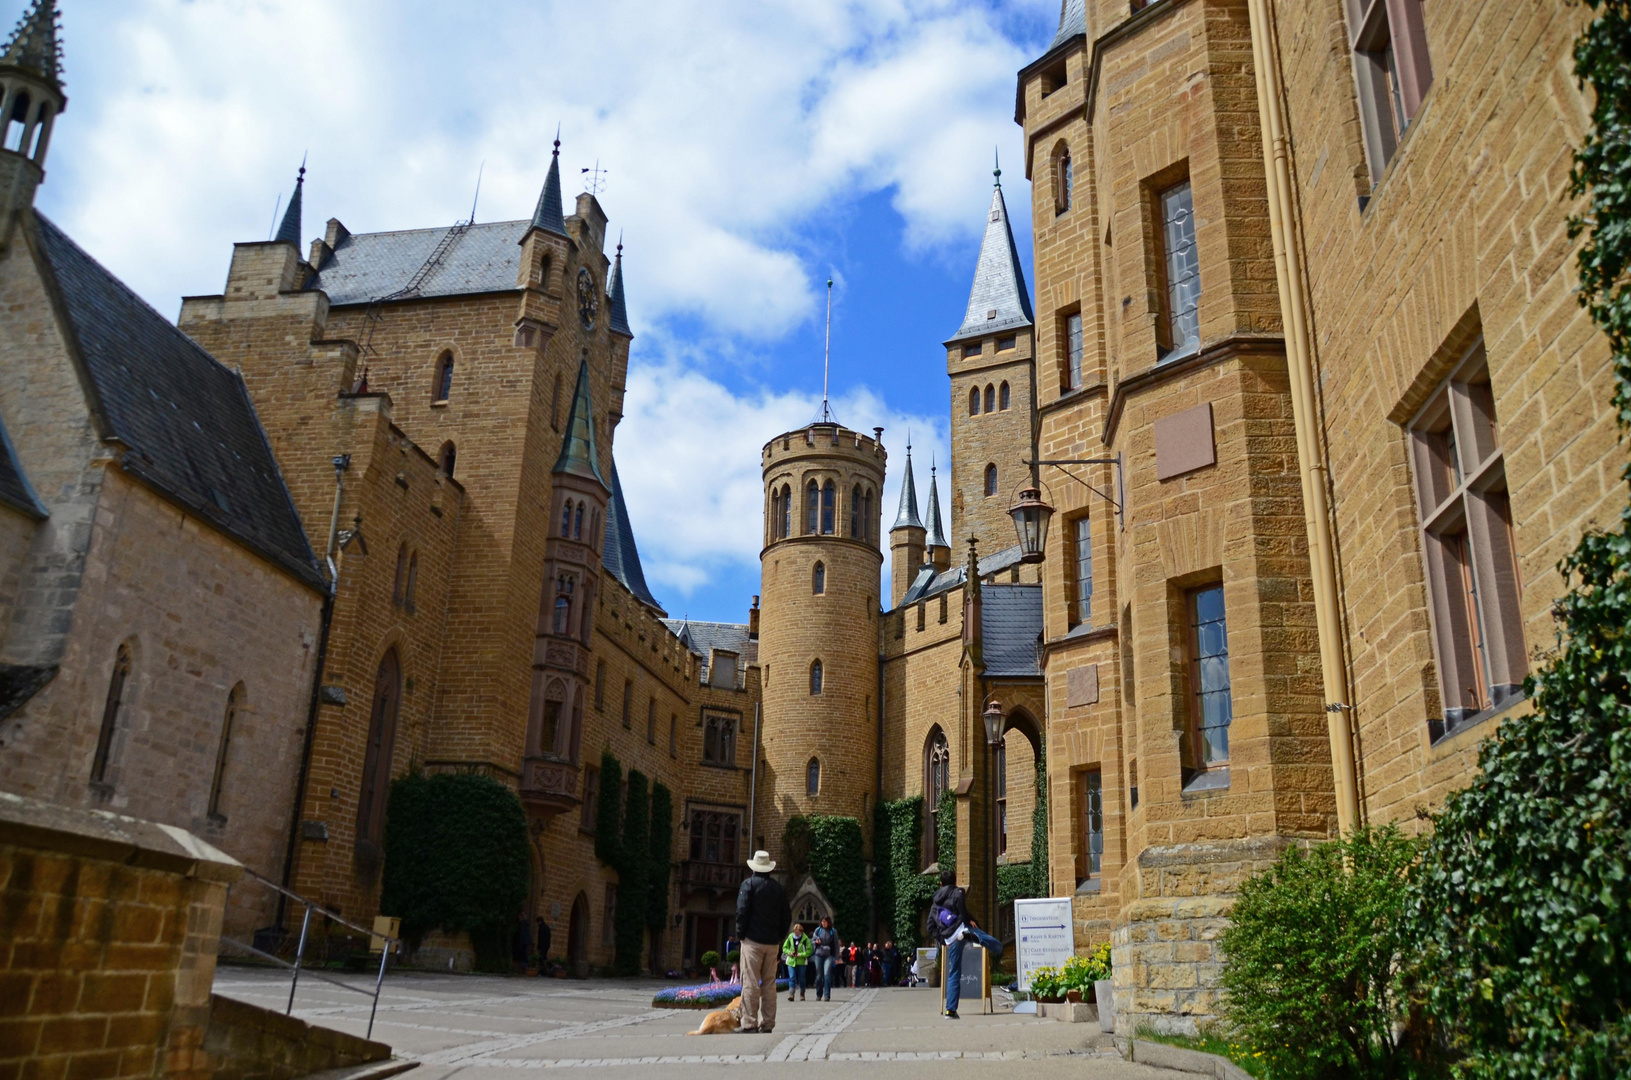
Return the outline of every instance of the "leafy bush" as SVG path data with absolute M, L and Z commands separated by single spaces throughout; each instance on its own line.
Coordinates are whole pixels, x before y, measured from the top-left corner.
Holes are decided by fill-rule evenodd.
M 1033 878 L 1029 897 L 1051 897 L 1051 882 L 1049 876 L 1047 782 L 1045 739 L 1039 738 L 1035 762 L 1035 806 L 1033 810 L 1030 864 Z
M 403 936 L 414 942 L 435 928 L 469 934 L 479 970 L 508 972 L 510 963 L 510 944 L 521 906 L 525 903 L 531 867 L 525 813 L 514 791 L 487 776 L 462 774 L 424 775 L 414 771 L 392 782 L 388 804 L 381 913 L 401 917 Z
M 887 856 L 887 863 L 879 867 L 874 877 L 887 877 L 890 881 L 889 895 L 892 902 L 888 908 L 880 907 L 886 927 L 892 929 L 894 939 L 903 954 L 909 955 L 918 945 L 918 932 L 923 912 L 938 885 L 932 876 L 921 873 L 923 825 L 922 819 L 923 801 L 920 795 L 880 804 L 882 818 L 887 821 L 886 841 L 876 844 Z
M 936 817 L 937 865 L 942 872 L 949 870 L 955 872 L 957 855 L 957 825 L 955 797 L 948 791 L 942 794 L 938 802 Z
M 1405 1015 L 1395 978 L 1408 949 L 1402 924 L 1409 893 L 1408 874 L 1419 847 L 1391 826 L 1380 830 L 1361 830 L 1342 840 L 1285 851 L 1273 867 L 1242 885 L 1220 945 L 1225 955 L 1223 1016 L 1238 1040 L 1265 1051 L 1270 1075 L 1276 1078 L 1397 1077 L 1412 1072 L 1411 1050 L 1394 1026 Z
M 615 914 L 614 973 L 631 977 L 640 973 L 644 938 L 649 907 L 647 894 L 650 841 L 649 837 L 650 811 L 647 779 L 641 771 L 631 769 L 628 774 L 621 843 L 622 860 L 616 867 L 619 874 L 618 903 Z
M 668 788 L 660 782 L 653 782 L 651 790 L 649 861 L 647 872 L 647 928 L 655 933 L 666 929 L 669 917 L 669 887 L 673 840 L 673 812 L 672 797 Z
M 1480 773 L 1469 787 L 1447 801 L 1425 855 L 1413 912 L 1430 1008 L 1463 1058 L 1457 1068 L 1466 1077 L 1582 1079 L 1623 1075 L 1631 1053 L 1631 748 L 1631 506 L 1614 532 L 1589 531 L 1560 567 L 1575 587 L 1554 605 L 1560 644 L 1526 683 L 1535 711 L 1506 721 L 1480 751 Z M 1624 0 L 1586 0 L 1597 14 L 1574 45 L 1575 76 L 1594 92 L 1592 128 L 1575 157 L 1571 193 L 1589 195 L 1589 209 L 1570 223 L 1570 237 L 1587 236 L 1578 257 L 1579 299 L 1610 341 L 1615 384 L 1613 401 L 1622 431 L 1631 430 L 1631 81 L 1631 4 Z
M 596 815 L 595 854 L 602 863 L 615 868 L 621 862 L 622 810 L 622 772 L 620 762 L 609 750 L 603 751 L 600 765 Z
M 699 960 L 702 967 L 709 970 L 719 967 L 721 963 L 721 957 L 718 951 L 710 949 L 703 952 Z
M 1011 904 L 1015 900 L 1035 897 L 1033 868 L 1030 862 L 999 865 L 997 869 L 999 907 Z
M 857 940 L 866 937 L 870 924 L 870 905 L 866 883 L 864 840 L 859 822 L 853 817 L 810 815 L 790 818 L 784 830 L 784 846 L 795 879 L 808 871 L 834 908 L 835 929 L 844 940 Z
M 785 857 L 786 869 L 793 878 L 797 879 L 809 872 L 811 850 L 813 839 L 809 816 L 795 815 L 789 819 L 785 826 L 782 841 L 782 848 Z

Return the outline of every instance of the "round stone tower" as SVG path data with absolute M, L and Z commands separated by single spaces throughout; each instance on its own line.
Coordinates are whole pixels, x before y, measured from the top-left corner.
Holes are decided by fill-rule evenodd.
M 878 624 L 882 558 L 879 529 L 886 458 L 878 428 L 870 437 L 832 423 L 818 423 L 776 437 L 763 447 L 762 464 L 766 511 L 762 571 L 759 653 L 762 676 L 763 728 L 754 843 L 783 860 L 782 835 L 787 818 L 800 814 L 855 816 L 869 832 L 878 767 Z

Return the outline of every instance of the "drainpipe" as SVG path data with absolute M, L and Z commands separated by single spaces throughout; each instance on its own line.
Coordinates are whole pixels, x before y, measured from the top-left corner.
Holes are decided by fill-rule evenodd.
M 1314 588 L 1314 600 L 1340 830 L 1346 835 L 1361 822 L 1351 722 L 1353 710 L 1346 676 L 1347 662 L 1334 554 L 1329 495 L 1329 471 L 1319 436 L 1309 299 L 1294 233 L 1290 152 L 1271 0 L 1247 0 L 1266 170 L 1269 219 L 1283 323 L 1304 508 Z
M 296 790 L 280 884 L 286 889 L 292 888 L 293 871 L 300 834 L 316 727 L 320 706 L 321 685 L 324 675 L 337 588 L 337 569 L 335 561 L 339 516 L 343 492 L 343 478 L 350 465 L 350 454 L 335 456 L 332 461 L 336 476 L 336 489 L 324 562 L 328 572 L 328 584 L 323 601 L 319 642 L 313 677 Z M 287 896 L 279 893 L 274 926 L 283 928 L 287 907 Z

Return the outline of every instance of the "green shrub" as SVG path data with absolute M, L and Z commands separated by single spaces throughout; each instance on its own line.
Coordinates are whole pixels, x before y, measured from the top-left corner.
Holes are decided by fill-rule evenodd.
M 415 942 L 432 929 L 469 933 L 479 970 L 508 972 L 510 963 L 510 944 L 521 906 L 525 902 L 531 868 L 525 813 L 514 791 L 487 776 L 410 773 L 392 782 L 388 803 L 381 913 L 402 918 L 402 935 Z
M 1035 806 L 1033 810 L 1030 862 L 1032 881 L 1030 897 L 1049 897 L 1051 893 L 1051 882 L 1049 876 L 1047 789 L 1047 776 L 1045 746 L 1045 739 L 1039 738 L 1035 762 Z
M 955 872 L 957 855 L 957 825 L 955 797 L 948 791 L 942 794 L 937 804 L 936 825 L 936 841 L 937 865 L 942 872 L 949 870 Z
M 888 839 L 876 843 L 876 848 L 886 853 L 887 863 L 875 870 L 875 877 L 889 877 L 891 904 L 882 910 L 887 933 L 892 931 L 893 939 L 904 954 L 908 954 L 918 946 L 922 914 L 938 885 L 932 876 L 921 873 L 923 799 L 919 795 L 881 804 L 882 817 L 887 821 L 887 830 L 880 834 Z
M 1010 905 L 1014 900 L 1032 898 L 1036 895 L 1034 891 L 1034 877 L 1032 863 L 1027 862 L 999 865 L 997 869 L 999 907 Z
M 864 840 L 859 821 L 852 817 L 817 815 L 800 815 L 789 819 L 784 829 L 783 848 L 795 883 L 808 872 L 833 906 L 835 927 L 843 940 L 857 940 L 867 936 L 870 925 L 870 904 L 866 883 Z
M 722 962 L 720 954 L 715 950 L 710 949 L 703 952 L 698 961 L 704 969 L 712 970 L 720 966 Z
M 1274 1078 L 1399 1077 L 1413 1072 L 1409 1049 L 1394 1027 L 1406 1014 L 1394 983 L 1408 949 L 1402 926 L 1409 893 L 1408 874 L 1419 847 L 1390 826 L 1311 848 L 1290 847 L 1270 869 L 1248 880 L 1241 888 L 1220 945 L 1225 956 L 1223 1016 L 1238 1040 L 1263 1051 Z
M 621 860 L 622 810 L 622 772 L 619 760 L 608 750 L 603 751 L 600 765 L 596 815 L 595 854 L 603 864 L 616 868 Z
M 621 843 L 622 860 L 616 868 L 619 874 L 618 901 L 615 916 L 614 973 L 625 976 L 638 975 L 641 969 L 644 936 L 649 910 L 647 891 L 650 856 L 650 809 L 647 779 L 641 771 L 631 769 L 628 774 Z
M 673 814 L 672 797 L 668 788 L 660 782 L 653 782 L 651 792 L 648 880 L 647 928 L 655 933 L 664 931 L 669 919 L 669 886 L 673 837 Z

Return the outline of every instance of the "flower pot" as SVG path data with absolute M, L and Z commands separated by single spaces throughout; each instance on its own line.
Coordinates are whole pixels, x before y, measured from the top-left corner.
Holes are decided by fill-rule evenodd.
M 1114 1020 L 1113 981 L 1109 979 L 1095 980 L 1094 987 L 1095 995 L 1098 1007 L 1098 1012 L 1101 1031 L 1113 1033 L 1115 1029 Z
M 1082 991 L 1073 989 L 1066 992 L 1066 1001 L 1074 1004 L 1083 1002 Z

